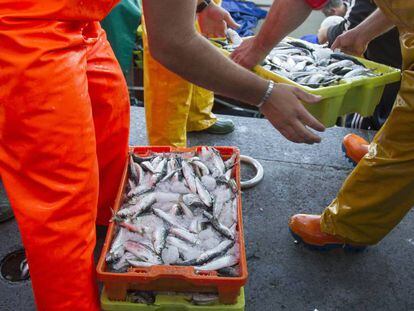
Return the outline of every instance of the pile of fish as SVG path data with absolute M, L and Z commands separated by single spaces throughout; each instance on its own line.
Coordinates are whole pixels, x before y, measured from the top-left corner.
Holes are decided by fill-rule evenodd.
M 343 81 L 348 81 L 364 77 L 370 77 L 379 76 L 373 70 L 368 68 L 354 57 L 339 52 L 335 52 L 328 48 L 320 45 L 308 43 L 303 41 L 289 39 L 285 39 L 276 46 L 269 54 L 262 65 L 265 69 L 284 77 L 301 85 L 313 88 L 325 87 L 337 84 Z M 228 51 L 232 51 L 237 47 L 233 44 L 225 47 Z
M 236 153 L 225 162 L 217 149 L 203 146 L 199 152 L 181 153 L 155 153 L 143 158 L 131 153 L 129 163 L 128 184 L 122 206 L 114 215 L 113 219 L 117 224 L 117 230 L 106 258 L 111 270 L 117 272 L 124 272 L 131 267 L 146 267 L 154 265 L 169 265 L 194 266 L 197 271 L 216 271 L 223 276 L 239 276 L 239 249 L 237 232 L 238 202 L 239 191 L 234 176 L 234 167 L 238 159 Z

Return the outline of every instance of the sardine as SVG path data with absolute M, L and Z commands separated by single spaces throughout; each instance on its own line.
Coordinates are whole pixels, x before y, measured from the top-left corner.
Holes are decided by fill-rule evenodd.
M 136 204 L 130 207 L 122 209 L 117 212 L 117 216 L 122 218 L 134 216 L 135 217 L 145 212 L 157 201 L 156 197 L 154 193 L 150 193 L 142 197 L 140 201 Z
M 165 227 L 161 226 L 156 228 L 153 233 L 152 238 L 153 247 L 155 251 L 158 255 L 160 255 L 166 244 L 166 240 L 168 233 L 168 232 Z
M 182 164 L 182 171 L 185 179 L 191 192 L 196 193 L 197 191 L 196 185 L 194 172 L 190 165 L 185 161 L 183 161 Z
M 229 267 L 236 265 L 239 261 L 237 257 L 233 255 L 227 255 L 213 260 L 201 266 L 194 267 L 196 271 L 213 271 Z
M 200 266 L 212 260 L 217 257 L 219 257 L 226 253 L 227 251 L 233 247 L 235 241 L 225 240 L 224 241 L 214 248 L 207 251 L 203 253 L 197 258 L 196 259 L 181 263 L 183 264 L 181 265 Z
M 195 179 L 197 192 L 201 200 L 207 207 L 211 207 L 212 205 L 212 198 L 210 194 L 206 189 L 199 179 L 199 178 L 196 177 Z
M 171 228 L 170 231 L 170 233 L 183 240 L 195 245 L 199 244 L 200 242 L 196 235 L 184 229 L 180 228 Z
M 194 208 L 206 208 L 205 204 L 203 202 L 198 195 L 192 194 L 182 195 L 182 202 L 187 206 Z
M 174 227 L 185 229 L 177 220 L 176 218 L 170 215 L 159 209 L 153 209 L 154 214 L 166 222 L 170 225 Z
M 203 211 L 203 215 L 207 218 L 215 229 L 220 233 L 227 238 L 231 240 L 234 240 L 234 236 L 230 229 L 225 226 L 222 224 L 215 218 L 209 213 L 207 211 Z

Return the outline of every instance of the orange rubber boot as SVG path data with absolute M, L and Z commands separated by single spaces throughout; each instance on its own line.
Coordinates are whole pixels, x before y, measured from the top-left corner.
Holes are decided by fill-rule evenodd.
M 356 251 L 361 250 L 365 248 L 365 246 L 359 245 L 355 245 L 347 244 L 342 238 L 338 237 L 322 232 L 320 226 L 321 216 L 319 215 L 295 214 L 297 215 L 292 216 L 289 222 L 289 227 L 292 234 L 295 240 L 303 242 L 307 246 L 312 249 L 323 251 L 341 248 L 352 251 Z
M 355 134 L 349 134 L 344 137 L 342 145 L 342 148 L 345 154 L 346 158 L 347 158 L 355 165 L 357 165 L 362 158 L 368 153 L 369 142 L 364 139 L 361 137 Z

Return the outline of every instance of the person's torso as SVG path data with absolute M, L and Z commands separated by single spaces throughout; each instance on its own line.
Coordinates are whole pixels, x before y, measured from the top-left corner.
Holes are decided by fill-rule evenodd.
M 102 20 L 119 0 L 17 0 L 0 0 L 0 18 L 19 18 L 42 19 L 90 21 L 93 20 Z

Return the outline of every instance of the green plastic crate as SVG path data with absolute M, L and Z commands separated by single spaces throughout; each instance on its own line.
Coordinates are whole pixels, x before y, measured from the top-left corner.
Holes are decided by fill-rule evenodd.
M 348 82 L 342 82 L 339 84 L 316 89 L 301 85 L 266 69 L 259 65 L 252 70 L 260 76 L 266 79 L 272 80 L 278 83 L 284 83 L 296 86 L 310 93 L 322 96 L 322 100 L 316 104 L 304 104 L 308 111 L 327 127 L 335 126 L 337 118 L 346 114 L 356 112 L 364 116 L 371 116 L 380 101 L 385 85 L 400 81 L 401 77 L 401 70 L 364 59 L 356 58 L 369 68 L 382 75 L 375 77 L 363 77 L 359 79 Z M 225 55 L 229 55 L 229 52 L 222 50 Z M 302 41 L 302 40 L 290 38 L 296 41 Z
M 182 296 L 172 296 L 159 294 L 156 297 L 155 303 L 151 305 L 134 303 L 119 301 L 110 301 L 105 294 L 105 289 L 102 290 L 101 297 L 101 308 L 105 311 L 244 311 L 245 307 L 245 303 L 244 288 L 242 288 L 237 303 L 233 305 L 215 304 L 207 306 L 202 306 L 194 305 L 189 302 Z
M 348 82 L 341 82 L 340 84 L 316 89 L 306 87 L 292 81 L 267 70 L 260 66 L 255 66 L 254 71 L 261 77 L 272 80 L 279 83 L 285 83 L 296 86 L 312 94 L 319 95 L 323 97 L 319 103 L 311 105 L 304 104 L 308 111 L 326 126 L 330 127 L 335 125 L 338 117 L 350 113 L 358 112 L 363 116 L 368 116 L 372 115 L 381 98 L 386 85 L 400 81 L 401 77 L 400 70 L 364 59 L 358 58 L 366 67 L 373 69 L 376 73 L 380 73 L 382 76 L 370 77 L 365 77 Z

